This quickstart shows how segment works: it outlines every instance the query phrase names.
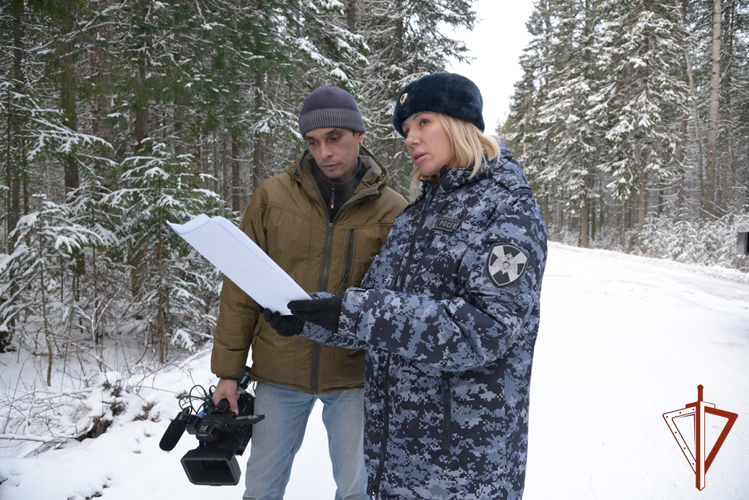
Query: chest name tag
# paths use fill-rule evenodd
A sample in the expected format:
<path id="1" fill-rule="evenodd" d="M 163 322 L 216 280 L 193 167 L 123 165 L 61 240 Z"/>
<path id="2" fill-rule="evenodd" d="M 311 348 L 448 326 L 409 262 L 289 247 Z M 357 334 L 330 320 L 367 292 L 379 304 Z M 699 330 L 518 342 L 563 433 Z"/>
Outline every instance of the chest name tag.
<path id="1" fill-rule="evenodd" d="M 441 230 L 447 232 L 455 232 L 461 226 L 461 221 L 451 219 L 443 217 L 438 219 L 435 225 L 435 229 Z"/>

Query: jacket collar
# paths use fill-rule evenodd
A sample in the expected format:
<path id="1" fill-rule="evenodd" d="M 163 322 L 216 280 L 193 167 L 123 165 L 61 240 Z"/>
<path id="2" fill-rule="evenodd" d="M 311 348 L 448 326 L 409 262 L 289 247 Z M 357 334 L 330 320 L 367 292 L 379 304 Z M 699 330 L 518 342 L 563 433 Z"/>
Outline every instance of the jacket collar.
<path id="1" fill-rule="evenodd" d="M 361 181 L 354 191 L 353 199 L 365 196 L 379 195 L 380 189 L 386 186 L 389 178 L 389 174 L 385 167 L 376 159 L 372 153 L 360 144 L 359 160 L 362 165 L 364 170 L 364 174 Z M 310 197 L 317 198 L 318 192 L 312 172 L 312 168 L 316 168 L 315 160 L 306 148 L 287 169 L 287 173 L 290 175 L 292 182 L 299 182 L 306 191 Z"/>
<path id="2" fill-rule="evenodd" d="M 475 176 L 471 177 L 473 167 L 448 169 L 444 167 L 439 177 L 438 185 L 437 187 L 433 181 L 425 180 L 425 190 L 430 185 L 446 193 L 450 192 L 463 186 L 489 178 L 495 178 L 501 183 L 506 184 L 505 179 L 512 178 L 514 179 L 513 185 L 520 183 L 527 185 L 527 181 L 524 175 L 505 142 L 503 140 L 500 144 L 500 154 L 490 160 L 483 162 Z"/>

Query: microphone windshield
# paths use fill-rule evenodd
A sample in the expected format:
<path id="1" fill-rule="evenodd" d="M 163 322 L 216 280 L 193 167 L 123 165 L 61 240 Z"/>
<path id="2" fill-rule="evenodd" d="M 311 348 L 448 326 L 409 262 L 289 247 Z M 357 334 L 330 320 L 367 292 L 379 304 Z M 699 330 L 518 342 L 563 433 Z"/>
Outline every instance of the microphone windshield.
<path id="1" fill-rule="evenodd" d="M 164 451 L 171 451 L 177 444 L 185 430 L 187 425 L 187 421 L 178 417 L 171 422 L 164 434 L 159 444 L 160 449 Z"/>

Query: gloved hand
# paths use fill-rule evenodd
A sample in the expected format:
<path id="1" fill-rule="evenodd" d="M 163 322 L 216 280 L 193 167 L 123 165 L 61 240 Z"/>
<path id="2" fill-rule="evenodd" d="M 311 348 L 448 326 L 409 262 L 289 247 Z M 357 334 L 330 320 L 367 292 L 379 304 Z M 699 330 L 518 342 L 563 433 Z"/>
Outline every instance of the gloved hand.
<path id="1" fill-rule="evenodd" d="M 302 331 L 305 321 L 294 316 L 282 316 L 279 312 L 275 312 L 259 306 L 258 310 L 262 315 L 266 322 L 280 335 L 286 337 L 297 335 Z"/>
<path id="2" fill-rule="evenodd" d="M 342 307 L 343 294 L 320 299 L 291 301 L 287 306 L 295 317 L 300 319 L 320 326 L 334 333 L 338 333 L 338 325 Z"/>

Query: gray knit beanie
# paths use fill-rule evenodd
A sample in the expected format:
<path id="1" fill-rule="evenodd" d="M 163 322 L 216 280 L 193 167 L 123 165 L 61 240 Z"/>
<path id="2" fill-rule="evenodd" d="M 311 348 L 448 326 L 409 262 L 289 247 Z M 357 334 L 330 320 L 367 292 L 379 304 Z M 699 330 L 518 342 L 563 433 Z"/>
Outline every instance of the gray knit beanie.
<path id="1" fill-rule="evenodd" d="M 333 127 L 342 128 L 360 132 L 365 132 L 363 119 L 353 96 L 345 90 L 330 86 L 323 86 L 310 93 L 304 101 L 299 118 L 299 126 L 302 136 L 312 129 Z"/>

